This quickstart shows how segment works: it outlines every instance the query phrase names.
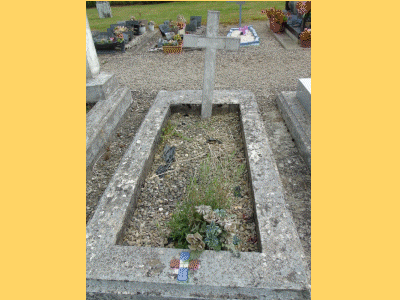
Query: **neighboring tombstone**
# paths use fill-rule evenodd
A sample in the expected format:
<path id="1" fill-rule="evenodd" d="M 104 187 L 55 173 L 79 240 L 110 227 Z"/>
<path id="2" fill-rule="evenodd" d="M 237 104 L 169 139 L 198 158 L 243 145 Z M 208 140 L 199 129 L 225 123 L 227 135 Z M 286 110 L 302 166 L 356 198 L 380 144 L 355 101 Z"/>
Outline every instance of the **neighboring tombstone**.
<path id="1" fill-rule="evenodd" d="M 98 11 L 99 17 L 100 18 L 112 18 L 112 14 L 110 5 L 108 1 L 96 1 L 96 7 Z"/>
<path id="2" fill-rule="evenodd" d="M 297 15 L 298 13 L 296 6 L 297 1 L 286 1 L 286 6 L 285 4 L 286 10 L 287 10 L 291 12 L 292 14 Z"/>
<path id="3" fill-rule="evenodd" d="M 162 35 L 162 36 L 166 36 L 166 33 L 170 32 L 173 30 L 168 26 L 170 25 L 166 25 L 165 23 L 160 25 L 159 24 L 159 29 Z"/>
<path id="4" fill-rule="evenodd" d="M 230 2 L 234 2 L 239 5 L 239 29 L 241 26 L 241 21 L 242 9 L 242 5 L 246 3 L 245 1 L 227 1 Z"/>
<path id="5" fill-rule="evenodd" d="M 204 77 L 201 114 L 202 119 L 211 117 L 212 111 L 212 102 L 214 86 L 216 55 L 216 49 L 233 50 L 238 50 L 240 45 L 240 38 L 218 37 L 219 19 L 220 11 L 208 11 L 207 20 L 206 37 L 193 35 L 185 35 L 183 45 L 185 47 L 206 48 L 205 58 Z"/>
<path id="6" fill-rule="evenodd" d="M 197 20 L 193 19 L 195 20 L 191 20 L 189 24 L 186 25 L 185 30 L 187 32 L 195 32 L 197 29 Z"/>
<path id="7" fill-rule="evenodd" d="M 191 16 L 190 18 L 190 22 L 191 24 L 193 20 L 196 20 L 197 24 L 197 28 L 200 28 L 201 26 L 201 16 Z"/>
<path id="8" fill-rule="evenodd" d="M 104 100 L 114 91 L 114 87 L 118 85 L 114 75 L 104 72 L 100 72 L 100 66 L 96 51 L 87 16 L 86 17 L 86 102 L 96 102 L 100 100 Z"/>

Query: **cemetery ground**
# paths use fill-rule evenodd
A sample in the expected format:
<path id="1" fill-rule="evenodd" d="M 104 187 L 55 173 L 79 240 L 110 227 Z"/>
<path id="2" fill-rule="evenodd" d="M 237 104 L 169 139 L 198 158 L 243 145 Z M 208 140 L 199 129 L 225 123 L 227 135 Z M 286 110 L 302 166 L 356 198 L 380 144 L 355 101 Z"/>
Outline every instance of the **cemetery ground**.
<path id="1" fill-rule="evenodd" d="M 311 78 L 311 53 L 309 49 L 286 50 L 279 44 L 268 30 L 265 21 L 246 23 L 242 25 L 253 25 L 260 37 L 260 46 L 241 47 L 238 52 L 217 51 L 215 90 L 249 90 L 255 95 L 283 185 L 288 209 L 292 214 L 306 257 L 306 261 L 311 269 L 311 173 L 298 151 L 276 105 L 276 96 L 278 91 L 296 91 L 298 78 Z M 125 85 L 132 91 L 133 103 L 126 113 L 115 133 L 108 143 L 104 152 L 87 173 L 87 222 L 92 216 L 98 201 L 115 171 L 126 149 L 131 143 L 140 125 L 160 90 L 174 91 L 179 90 L 201 90 L 203 84 L 204 50 L 183 50 L 183 54 L 167 55 L 161 52 L 148 52 L 149 48 L 155 44 L 160 35 L 155 35 L 154 40 L 146 40 L 146 45 L 137 45 L 123 53 L 98 55 L 102 71 L 114 73 L 119 83 Z M 218 34 L 225 37 L 232 26 L 220 25 Z M 166 209 L 163 203 L 155 203 L 154 212 L 161 208 Z M 188 141 L 181 137 L 181 141 L 190 142 L 190 136 Z M 150 172 L 149 176 L 155 174 Z"/>

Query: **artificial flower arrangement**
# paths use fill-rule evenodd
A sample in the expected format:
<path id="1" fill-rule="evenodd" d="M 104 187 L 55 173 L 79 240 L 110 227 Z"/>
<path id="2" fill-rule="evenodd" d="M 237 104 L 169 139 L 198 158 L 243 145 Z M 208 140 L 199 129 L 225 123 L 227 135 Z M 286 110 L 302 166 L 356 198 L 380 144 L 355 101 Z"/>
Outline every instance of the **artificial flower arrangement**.
<path id="1" fill-rule="evenodd" d="M 108 38 L 103 38 L 101 39 L 93 38 L 95 44 L 111 44 L 115 42 L 116 40 L 116 38 L 115 37 L 112 37 Z"/>
<path id="2" fill-rule="evenodd" d="M 311 29 L 309 29 L 305 28 L 303 32 L 301 32 L 299 36 L 300 40 L 305 41 L 311 41 Z"/>
<path id="3" fill-rule="evenodd" d="M 124 26 L 117 26 L 116 28 L 115 26 L 114 33 L 117 38 L 117 42 L 121 43 L 125 40 L 124 39 L 123 33 L 128 31 L 128 28 Z"/>
<path id="4" fill-rule="evenodd" d="M 296 4 L 296 8 L 299 14 L 304 15 L 311 11 L 311 1 L 298 1 Z"/>
<path id="5" fill-rule="evenodd" d="M 280 24 L 282 24 L 288 20 L 288 16 L 287 15 L 283 13 L 283 11 L 274 7 L 273 8 L 267 9 L 261 11 L 262 14 L 266 14 L 270 22 L 274 22 Z"/>

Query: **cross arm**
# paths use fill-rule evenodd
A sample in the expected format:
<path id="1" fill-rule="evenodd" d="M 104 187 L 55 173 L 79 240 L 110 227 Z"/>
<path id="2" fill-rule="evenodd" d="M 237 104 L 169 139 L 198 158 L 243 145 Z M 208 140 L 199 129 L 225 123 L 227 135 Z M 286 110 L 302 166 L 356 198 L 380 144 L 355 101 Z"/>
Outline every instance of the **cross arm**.
<path id="1" fill-rule="evenodd" d="M 185 35 L 183 41 L 183 47 L 206 48 L 216 49 L 233 50 L 238 50 L 240 45 L 240 38 L 222 37 L 213 37 L 213 38 L 201 36 L 191 35 Z"/>

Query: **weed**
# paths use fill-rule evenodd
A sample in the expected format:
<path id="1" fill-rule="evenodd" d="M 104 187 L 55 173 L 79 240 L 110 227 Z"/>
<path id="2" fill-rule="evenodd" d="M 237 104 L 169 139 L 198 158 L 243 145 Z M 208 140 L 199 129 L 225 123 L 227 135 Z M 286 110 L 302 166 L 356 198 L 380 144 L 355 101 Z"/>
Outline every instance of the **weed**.
<path id="1" fill-rule="evenodd" d="M 212 210 L 218 210 L 217 213 L 223 213 L 225 209 L 229 208 L 231 201 L 229 192 L 231 188 L 231 184 L 225 175 L 221 164 L 212 159 L 208 156 L 200 166 L 198 177 L 194 176 L 187 187 L 187 192 L 186 197 L 183 201 L 179 203 L 168 224 L 171 230 L 171 237 L 177 242 L 177 246 L 187 248 L 189 243 L 186 239 L 188 234 L 194 234 L 198 232 L 205 237 L 207 223 L 202 214 L 199 214 L 195 207 L 198 206 L 210 206 Z"/>
<path id="2" fill-rule="evenodd" d="M 191 138 L 189 138 L 183 135 L 183 134 L 176 131 L 172 134 L 175 136 L 179 137 L 184 140 L 187 141 L 191 142 L 193 139 Z"/>
<path id="3" fill-rule="evenodd" d="M 176 130 L 176 125 L 172 124 L 171 121 L 168 121 L 166 125 L 162 130 L 161 143 L 159 144 L 163 144 L 169 137 L 173 135 Z"/>

